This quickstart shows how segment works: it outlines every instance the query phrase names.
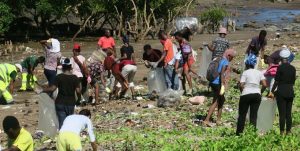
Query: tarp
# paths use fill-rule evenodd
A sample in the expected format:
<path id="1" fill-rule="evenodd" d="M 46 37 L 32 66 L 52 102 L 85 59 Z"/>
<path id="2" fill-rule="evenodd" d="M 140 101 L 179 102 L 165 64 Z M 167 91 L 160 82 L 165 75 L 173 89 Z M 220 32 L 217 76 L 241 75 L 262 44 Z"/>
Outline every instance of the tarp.
<path id="1" fill-rule="evenodd" d="M 200 65 L 199 75 L 198 73 L 198 75 L 202 77 L 206 77 L 207 69 L 209 65 L 212 60 L 212 52 L 207 49 L 209 48 L 205 46 L 202 51 L 201 56 L 201 60 L 199 61 Z"/>
<path id="2" fill-rule="evenodd" d="M 273 127 L 273 123 L 275 118 L 276 106 L 276 100 L 274 100 L 263 97 L 258 111 L 257 126 L 258 131 L 264 133 L 272 129 Z"/>
<path id="3" fill-rule="evenodd" d="M 166 90 L 166 82 L 163 69 L 161 68 L 157 68 L 155 69 L 151 69 L 149 73 L 148 72 L 147 80 L 149 93 L 152 93 L 154 91 L 158 92 L 156 93 L 162 92 Z"/>
<path id="4" fill-rule="evenodd" d="M 48 94 L 44 93 L 42 93 L 38 96 L 40 97 L 39 104 L 39 116 L 38 125 L 38 129 L 43 131 L 46 136 L 53 138 L 56 136 L 58 129 L 58 120 L 56 114 L 54 101 L 50 98 Z"/>

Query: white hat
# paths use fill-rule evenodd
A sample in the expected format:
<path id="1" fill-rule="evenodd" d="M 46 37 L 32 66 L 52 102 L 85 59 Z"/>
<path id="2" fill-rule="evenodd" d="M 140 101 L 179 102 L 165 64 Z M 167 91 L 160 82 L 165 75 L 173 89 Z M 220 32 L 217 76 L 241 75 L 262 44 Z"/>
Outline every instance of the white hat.
<path id="1" fill-rule="evenodd" d="M 285 48 L 281 50 L 280 53 L 280 57 L 283 58 L 289 58 L 289 57 L 291 54 L 290 50 L 287 48 Z"/>
<path id="2" fill-rule="evenodd" d="M 22 68 L 21 64 L 15 64 L 15 65 L 20 71 L 21 72 L 22 72 Z"/>
<path id="3" fill-rule="evenodd" d="M 282 49 L 284 49 L 288 48 L 286 45 L 282 45 Z"/>

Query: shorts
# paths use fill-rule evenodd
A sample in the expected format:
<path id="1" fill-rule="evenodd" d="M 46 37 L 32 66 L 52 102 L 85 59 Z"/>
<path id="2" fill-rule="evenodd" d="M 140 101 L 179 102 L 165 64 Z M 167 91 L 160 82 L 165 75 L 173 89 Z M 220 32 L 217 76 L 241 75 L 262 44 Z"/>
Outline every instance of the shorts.
<path id="1" fill-rule="evenodd" d="M 77 151 L 81 151 L 82 149 L 81 143 L 80 136 L 79 136 L 76 134 L 72 132 L 60 132 L 57 138 L 56 147 L 57 151 L 70 151 L 68 150 Z"/>
<path id="2" fill-rule="evenodd" d="M 194 56 L 192 56 L 188 58 L 188 61 L 183 64 L 183 69 L 185 70 L 189 70 L 190 68 L 188 67 L 190 67 L 194 64 L 195 60 L 193 57 Z"/>
<path id="3" fill-rule="evenodd" d="M 213 91 L 214 97 L 213 96 L 213 101 L 217 101 L 218 103 L 218 108 L 222 108 L 225 101 L 225 97 L 224 95 L 220 95 L 221 85 L 222 84 L 213 84 L 211 83 L 210 85 Z"/>
<path id="4" fill-rule="evenodd" d="M 133 80 L 137 70 L 137 66 L 133 65 L 128 65 L 124 66 L 121 73 L 122 73 L 122 74 L 125 78 L 126 79 L 128 80 L 129 86 L 130 87 L 134 87 L 134 85 Z M 121 87 L 121 84 L 119 83 L 118 82 L 117 87 Z"/>

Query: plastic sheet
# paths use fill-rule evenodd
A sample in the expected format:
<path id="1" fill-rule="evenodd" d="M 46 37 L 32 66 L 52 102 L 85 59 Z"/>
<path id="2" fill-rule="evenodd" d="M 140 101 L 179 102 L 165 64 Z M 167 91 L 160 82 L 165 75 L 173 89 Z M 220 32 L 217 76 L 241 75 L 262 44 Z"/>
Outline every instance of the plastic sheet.
<path id="1" fill-rule="evenodd" d="M 212 55 L 211 51 L 209 51 L 207 47 L 204 47 L 202 51 L 201 58 L 200 62 L 199 60 L 200 66 L 199 74 L 198 75 L 202 77 L 206 77 L 207 70 L 209 65 L 212 60 Z"/>
<path id="2" fill-rule="evenodd" d="M 175 22 L 175 26 L 177 31 L 180 30 L 185 29 L 183 28 L 187 27 L 193 32 L 197 32 L 199 26 L 199 22 L 197 18 L 195 17 L 183 17 L 181 18 L 177 18 Z"/>
<path id="3" fill-rule="evenodd" d="M 163 69 L 161 68 L 157 68 L 155 69 L 151 69 L 149 73 L 148 72 L 147 81 L 148 86 L 149 94 L 153 92 L 154 90 L 157 94 L 158 93 L 165 91 L 167 89 L 166 86 L 166 82 Z"/>
<path id="4" fill-rule="evenodd" d="M 276 106 L 276 101 L 263 97 L 258 111 L 257 126 L 258 131 L 262 133 L 264 133 L 272 129 L 273 127 L 273 123 L 275 118 Z"/>
<path id="5" fill-rule="evenodd" d="M 173 107 L 179 104 L 181 100 L 181 96 L 182 96 L 184 92 L 183 90 L 179 90 L 167 89 L 167 90 L 159 94 L 159 98 L 157 104 L 158 107 Z"/>
<path id="6" fill-rule="evenodd" d="M 107 56 L 105 52 L 101 50 L 97 50 L 93 52 L 91 56 L 87 59 L 87 63 L 88 65 L 95 62 L 99 62 L 99 61 L 103 63 L 106 56 Z"/>
<path id="7" fill-rule="evenodd" d="M 39 116 L 38 125 L 38 129 L 43 131 L 45 135 L 46 135 L 49 137 L 54 138 L 56 135 L 58 131 L 58 120 L 56 114 L 54 102 L 46 93 L 42 93 L 38 96 L 40 97 L 39 104 Z"/>

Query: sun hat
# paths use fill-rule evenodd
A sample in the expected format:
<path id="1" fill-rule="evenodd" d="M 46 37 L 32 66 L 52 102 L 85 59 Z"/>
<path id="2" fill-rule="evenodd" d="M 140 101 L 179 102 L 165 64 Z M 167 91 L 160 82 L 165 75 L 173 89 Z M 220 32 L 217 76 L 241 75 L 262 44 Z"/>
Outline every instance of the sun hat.
<path id="1" fill-rule="evenodd" d="M 285 48 L 281 50 L 280 53 L 280 57 L 283 58 L 289 58 L 291 54 L 290 50 L 287 48 Z"/>
<path id="2" fill-rule="evenodd" d="M 227 29 L 223 27 L 222 26 L 219 30 L 219 34 L 227 34 Z"/>

